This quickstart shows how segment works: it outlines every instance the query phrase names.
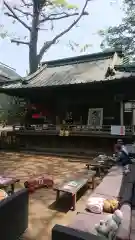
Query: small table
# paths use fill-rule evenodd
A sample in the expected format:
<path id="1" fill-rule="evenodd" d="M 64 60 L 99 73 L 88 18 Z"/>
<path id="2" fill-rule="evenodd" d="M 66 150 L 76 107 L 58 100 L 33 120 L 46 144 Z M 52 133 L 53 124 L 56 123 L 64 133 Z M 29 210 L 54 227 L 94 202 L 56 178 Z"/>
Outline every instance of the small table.
<path id="1" fill-rule="evenodd" d="M 15 186 L 16 183 L 20 181 L 21 180 L 12 177 L 4 176 L 0 176 L 0 188 L 4 189 L 6 192 L 7 188 L 8 187 L 10 186 L 11 188 L 12 189 L 8 192 L 11 194 L 15 193 L 14 192 Z"/>
<path id="2" fill-rule="evenodd" d="M 104 163 L 96 162 L 94 163 L 86 164 L 87 169 L 89 170 L 91 166 L 92 167 L 96 169 L 94 169 L 96 172 L 96 176 L 100 176 L 102 171 L 103 173 L 107 172 L 104 170 L 106 170 L 110 167 Z"/>
<path id="3" fill-rule="evenodd" d="M 91 163 L 87 163 L 86 166 L 89 171 L 90 167 L 94 167 L 96 170 L 96 174 L 99 175 L 100 175 L 101 172 L 104 172 L 104 170 L 109 168 L 114 165 L 115 162 L 112 158 L 108 157 L 107 159 L 103 160 L 98 160 L 98 158 L 93 159 L 93 162 Z"/>
<path id="4" fill-rule="evenodd" d="M 98 163 L 95 163 L 87 164 L 87 168 L 90 169 L 90 167 L 96 168 L 94 170 L 96 171 L 96 175 L 99 176 L 100 176 L 101 172 L 104 172 L 105 165 L 102 163 L 103 164 L 96 162 Z"/>
<path id="5" fill-rule="evenodd" d="M 89 188 L 90 178 L 92 181 L 92 188 L 94 188 L 95 184 L 95 173 L 94 171 L 90 171 L 84 174 L 79 174 L 73 178 L 71 178 L 58 185 L 53 188 L 56 192 L 57 191 L 56 197 L 56 201 L 58 201 L 60 197 L 60 192 L 64 192 L 70 194 L 72 197 L 72 203 L 71 207 L 73 211 L 75 210 L 76 202 L 76 196 L 79 190 L 85 186 L 88 186 Z"/>

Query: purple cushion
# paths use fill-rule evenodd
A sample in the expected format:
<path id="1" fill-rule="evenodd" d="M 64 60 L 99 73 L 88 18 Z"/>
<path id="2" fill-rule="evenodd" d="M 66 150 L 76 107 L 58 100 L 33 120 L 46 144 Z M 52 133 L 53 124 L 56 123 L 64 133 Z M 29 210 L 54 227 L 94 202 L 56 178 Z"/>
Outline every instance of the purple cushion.
<path id="1" fill-rule="evenodd" d="M 107 195 L 111 197 L 117 197 L 115 198 L 119 197 L 119 194 L 121 187 L 123 176 L 122 174 L 118 175 L 114 175 L 116 176 L 111 175 L 107 175 L 95 190 L 94 193 L 102 194 L 103 195 Z"/>
<path id="2" fill-rule="evenodd" d="M 99 220 L 105 220 L 108 215 L 107 213 L 100 214 L 88 213 L 80 213 L 76 215 L 73 221 L 69 226 L 70 227 L 74 229 L 78 229 L 78 230 L 91 233 L 95 235 L 96 235 L 95 223 L 96 224 L 97 224 L 101 221 Z"/>
<path id="3" fill-rule="evenodd" d="M 119 166 L 114 166 L 111 168 L 110 169 L 107 175 L 108 176 L 114 176 L 115 177 L 116 176 L 123 175 L 123 168 Z"/>
<path id="4" fill-rule="evenodd" d="M 133 183 L 129 182 L 125 183 L 124 185 L 124 183 L 122 184 L 121 189 L 119 194 L 121 201 L 120 199 L 120 204 L 123 205 L 125 203 L 130 203 L 131 204 L 133 192 Z"/>
<path id="5" fill-rule="evenodd" d="M 135 186 L 134 184 L 133 189 L 132 202 L 132 207 L 135 207 Z"/>
<path id="6" fill-rule="evenodd" d="M 112 197 L 108 195 L 106 195 L 95 193 L 95 190 L 94 192 L 90 194 L 88 198 L 94 198 L 92 197 L 97 198 L 111 199 Z"/>
<path id="7" fill-rule="evenodd" d="M 130 235 L 130 231 L 131 217 L 131 206 L 129 204 L 125 204 L 119 209 L 122 211 L 123 215 L 123 219 L 121 224 L 119 228 L 117 233 L 117 237 L 116 240 L 129 240 L 130 238 L 129 239 Z"/>
<path id="8" fill-rule="evenodd" d="M 135 240 L 135 209 L 132 210 L 131 224 L 130 238 L 130 240 Z"/>
<path id="9" fill-rule="evenodd" d="M 130 170 L 132 174 L 132 176 L 133 174 L 135 178 L 135 164 L 134 163 L 130 165 Z"/>
<path id="10" fill-rule="evenodd" d="M 74 229 L 78 229 L 78 230 L 91 233 L 95 235 L 96 235 L 95 224 L 99 223 L 101 219 L 102 220 L 105 220 L 106 218 L 109 214 L 105 213 L 100 214 L 88 213 L 80 213 L 76 215 L 73 221 L 69 226 L 70 227 Z M 130 205 L 126 204 L 125 204 L 121 207 L 120 211 L 121 210 L 123 214 L 123 219 L 121 224 L 119 227 L 116 238 L 118 240 L 129 240 L 130 231 L 131 215 L 131 209 Z"/>
<path id="11" fill-rule="evenodd" d="M 129 165 L 130 171 L 127 175 L 124 175 L 124 179 L 126 182 L 130 182 L 134 183 L 135 181 L 135 164 L 131 164 Z M 118 166 L 113 166 L 109 171 L 108 176 L 114 176 L 123 175 L 123 168 Z"/>
<path id="12" fill-rule="evenodd" d="M 130 172 L 126 175 L 124 177 L 126 182 L 129 182 L 134 183 L 135 181 L 135 165 L 133 164 L 131 164 L 130 167 Z"/>

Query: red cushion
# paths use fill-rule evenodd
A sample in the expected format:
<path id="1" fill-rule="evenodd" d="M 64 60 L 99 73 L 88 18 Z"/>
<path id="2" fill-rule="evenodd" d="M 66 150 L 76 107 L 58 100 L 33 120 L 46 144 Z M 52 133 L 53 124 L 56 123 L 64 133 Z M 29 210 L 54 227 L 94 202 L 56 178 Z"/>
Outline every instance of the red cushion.
<path id="1" fill-rule="evenodd" d="M 36 189 L 38 189 L 42 187 L 52 187 L 54 182 L 53 183 L 53 179 L 52 176 L 45 174 L 44 175 L 38 176 L 33 176 L 24 183 L 24 186 L 29 189 L 30 192 L 32 192 Z"/>

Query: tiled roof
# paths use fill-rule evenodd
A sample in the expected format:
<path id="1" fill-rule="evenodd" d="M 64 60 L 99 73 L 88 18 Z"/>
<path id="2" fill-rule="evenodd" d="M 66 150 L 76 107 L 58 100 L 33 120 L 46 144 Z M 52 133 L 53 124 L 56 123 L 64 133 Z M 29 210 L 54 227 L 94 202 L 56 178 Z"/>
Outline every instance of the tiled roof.
<path id="1" fill-rule="evenodd" d="M 108 77 L 108 80 L 112 80 L 117 79 L 117 80 L 122 79 L 128 79 L 134 77 L 135 77 L 135 72 L 126 72 L 116 71 L 114 76 L 112 76 Z"/>
<path id="2" fill-rule="evenodd" d="M 107 70 L 110 60 L 106 59 L 108 60 L 103 60 L 92 62 L 75 64 L 73 65 L 68 65 L 61 67 L 46 68 L 42 68 L 39 74 L 31 79 L 30 80 L 26 79 L 24 80 L 28 82 L 24 84 L 20 82 L 16 83 L 15 85 L 13 84 L 6 86 L 9 88 L 13 87 L 18 88 L 25 88 L 30 87 L 28 88 L 37 87 L 43 87 L 56 86 L 72 84 L 87 83 L 95 81 L 98 81 L 105 80 L 105 74 Z"/>
<path id="3" fill-rule="evenodd" d="M 135 77 L 135 64 L 122 64 L 120 65 L 116 65 L 114 66 L 115 72 L 115 76 L 114 74 L 115 79 L 119 79 L 126 78 Z"/>
<path id="4" fill-rule="evenodd" d="M 68 85 L 89 83 L 103 81 L 109 80 L 106 77 L 106 73 L 108 68 L 112 61 L 115 52 L 114 51 L 110 51 L 108 52 L 103 52 L 95 54 L 87 55 L 76 57 L 61 60 L 57 60 L 46 62 L 43 65 L 36 73 L 25 78 L 24 77 L 24 81 L 18 81 L 17 83 L 9 84 L 3 88 L 10 89 L 25 88 L 46 87 Z"/>
<path id="5" fill-rule="evenodd" d="M 15 70 L 4 64 L 0 63 L 0 82 L 9 82 L 10 80 L 13 81 L 21 78 L 21 76 L 15 72 Z"/>

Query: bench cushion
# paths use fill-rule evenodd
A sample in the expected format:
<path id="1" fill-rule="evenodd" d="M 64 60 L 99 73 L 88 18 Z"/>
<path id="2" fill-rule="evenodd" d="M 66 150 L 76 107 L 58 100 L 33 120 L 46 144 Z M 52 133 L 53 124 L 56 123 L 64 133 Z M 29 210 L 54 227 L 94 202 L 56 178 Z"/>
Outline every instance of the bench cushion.
<path id="1" fill-rule="evenodd" d="M 117 233 L 117 237 L 116 240 L 129 240 L 130 234 L 131 217 L 131 206 L 129 204 L 125 204 L 119 209 L 122 211 L 123 215 L 123 219 L 121 224 L 119 228 Z"/>
<path id="2" fill-rule="evenodd" d="M 95 193 L 101 194 L 103 195 L 107 195 L 111 197 L 115 197 L 118 198 L 119 196 L 119 194 L 122 182 L 123 175 L 115 176 L 109 176 L 107 175 L 97 187 L 94 192 Z"/>
<path id="3" fill-rule="evenodd" d="M 108 195 L 104 195 L 96 193 L 95 194 L 95 190 L 94 192 L 90 194 L 88 198 L 92 198 L 90 197 L 95 198 L 102 198 L 107 199 L 111 199 L 113 198 Z"/>
<path id="4" fill-rule="evenodd" d="M 107 196 L 118 198 L 119 196 L 119 194 L 121 186 L 123 179 L 123 175 L 122 168 L 117 166 L 115 166 L 110 169 L 108 174 L 103 178 L 102 182 L 98 185 L 94 191 L 94 193 L 104 195 L 109 195 Z"/>
<path id="5" fill-rule="evenodd" d="M 123 175 L 123 168 L 120 166 L 114 166 L 110 168 L 107 175 L 110 176 L 116 176 Z"/>
<path id="6" fill-rule="evenodd" d="M 120 200 L 120 205 L 122 205 L 126 203 L 127 203 L 131 204 L 132 200 L 133 190 L 133 183 L 129 182 L 125 182 L 127 183 L 122 183 L 121 189 L 119 194 Z"/>
<path id="7" fill-rule="evenodd" d="M 106 213 L 98 214 L 82 212 L 80 213 L 78 213 L 73 220 L 73 221 L 69 226 L 70 228 L 77 229 L 81 231 L 87 232 L 92 234 L 95 235 L 97 234 L 95 228 L 95 224 L 99 223 L 101 219 L 102 220 L 105 220 L 106 218 L 109 214 Z M 125 204 L 121 207 L 120 211 L 121 210 L 123 214 L 123 219 L 121 224 L 119 228 L 117 233 L 116 240 L 129 240 L 130 231 L 131 217 L 131 208 L 129 204 Z"/>
<path id="8" fill-rule="evenodd" d="M 130 167 L 130 172 L 129 173 L 124 176 L 126 177 L 124 177 L 126 182 L 128 182 L 135 183 L 135 164 L 130 164 L 129 169 Z"/>
<path id="9" fill-rule="evenodd" d="M 95 194 L 107 195 L 108 196 L 120 199 L 122 199 L 122 203 L 127 202 L 131 203 L 132 194 L 133 190 L 133 183 L 134 182 L 130 181 L 129 174 L 125 175 L 122 174 L 121 169 L 122 168 L 116 168 L 116 172 L 113 170 L 115 170 L 114 166 L 111 171 L 107 174 L 99 185 L 94 191 Z"/>
<path id="10" fill-rule="evenodd" d="M 132 214 L 130 215 L 132 215 L 131 219 L 131 223 L 130 236 L 130 240 L 135 240 L 135 209 L 132 209 Z"/>
<path id="11" fill-rule="evenodd" d="M 133 189 L 132 200 L 132 207 L 135 208 L 135 185 L 133 185 Z"/>
<path id="12" fill-rule="evenodd" d="M 78 230 L 94 234 L 94 235 L 98 234 L 96 233 L 95 224 L 97 224 L 101 221 L 99 220 L 105 220 L 108 214 L 107 213 L 97 214 L 92 213 L 88 213 L 84 212 L 86 213 L 80 212 L 82 213 L 78 213 L 73 220 L 73 222 L 69 225 L 68 226 L 74 229 L 78 229 Z"/>
<path id="13" fill-rule="evenodd" d="M 117 195 L 119 195 L 118 199 L 120 203 L 120 205 L 123 205 L 125 203 L 130 203 L 131 205 L 133 190 L 133 184 L 131 183 L 125 183 L 124 185 L 123 183 L 120 189 L 120 193 Z M 111 196 L 111 193 L 110 195 L 104 194 L 100 194 L 96 192 L 96 190 L 87 198 L 93 197 L 97 197 L 101 198 L 110 199 L 114 198 L 117 199 L 117 197 Z"/>
<path id="14" fill-rule="evenodd" d="M 130 182 L 135 183 L 135 164 L 131 164 L 129 165 L 130 171 L 128 174 L 124 175 L 124 180 L 125 178 L 126 182 Z M 120 175 L 123 175 L 123 168 L 119 166 L 113 166 L 109 171 L 108 176 L 114 176 L 118 175 L 116 176 Z"/>

